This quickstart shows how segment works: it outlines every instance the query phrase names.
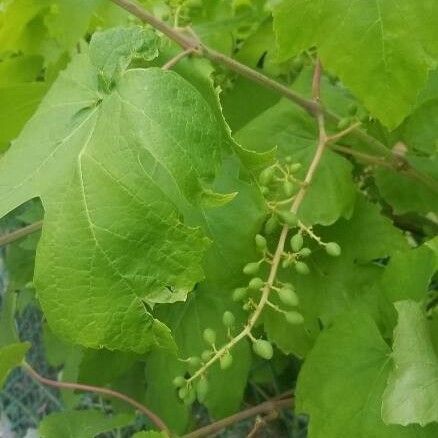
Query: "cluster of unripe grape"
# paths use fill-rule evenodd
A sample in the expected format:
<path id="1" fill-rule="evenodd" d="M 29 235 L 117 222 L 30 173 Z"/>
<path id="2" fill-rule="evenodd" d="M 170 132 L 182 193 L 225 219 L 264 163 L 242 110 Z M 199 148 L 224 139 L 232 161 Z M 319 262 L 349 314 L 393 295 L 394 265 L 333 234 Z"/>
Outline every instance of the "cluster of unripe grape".
<path id="1" fill-rule="evenodd" d="M 195 372 L 188 378 L 181 376 L 176 377 L 173 382 L 177 389 L 179 398 L 189 405 L 196 400 L 203 403 L 208 391 L 207 369 L 218 360 L 221 370 L 227 370 L 233 363 L 233 357 L 230 351 L 237 340 L 247 336 L 251 341 L 253 352 L 267 361 L 273 357 L 273 348 L 270 342 L 264 339 L 256 339 L 250 332 L 265 305 L 282 314 L 286 322 L 293 325 L 304 324 L 304 316 L 295 309 L 299 306 L 299 298 L 293 285 L 276 280 L 272 283 L 268 283 L 259 276 L 261 268 L 264 263 L 272 265 L 274 257 L 268 247 L 268 242 L 265 236 L 257 233 L 255 240 L 257 251 L 262 254 L 259 260 L 247 263 L 243 268 L 243 273 L 250 277 L 246 286 L 235 288 L 232 297 L 234 301 L 243 303 L 243 309 L 251 312 L 244 330 L 234 337 L 232 332 L 235 327 L 235 315 L 227 309 L 222 316 L 222 322 L 227 331 L 229 342 L 218 350 L 216 346 L 216 332 L 210 328 L 206 328 L 203 333 L 203 338 L 209 348 L 203 351 L 200 357 L 194 356 L 184 360 Z M 289 208 L 297 190 L 303 184 L 293 175 L 300 169 L 300 165 L 287 156 L 284 164 L 276 163 L 261 172 L 259 179 L 262 193 L 265 195 L 268 206 L 271 210 L 271 214 L 264 226 L 264 234 L 271 235 L 281 226 L 285 226 L 294 231 L 289 241 L 290 249 L 284 248 L 281 258 L 281 268 L 286 269 L 293 267 L 298 274 L 307 275 L 310 267 L 303 260 L 311 255 L 312 250 L 305 246 L 305 235 L 314 240 L 331 256 L 336 257 L 341 254 L 341 247 L 335 242 L 325 242 L 313 232 L 312 228 L 305 226 Z M 258 300 L 261 292 L 270 294 L 266 301 Z M 274 301 L 281 303 L 279 306 L 268 299 L 274 295 L 278 298 Z"/>

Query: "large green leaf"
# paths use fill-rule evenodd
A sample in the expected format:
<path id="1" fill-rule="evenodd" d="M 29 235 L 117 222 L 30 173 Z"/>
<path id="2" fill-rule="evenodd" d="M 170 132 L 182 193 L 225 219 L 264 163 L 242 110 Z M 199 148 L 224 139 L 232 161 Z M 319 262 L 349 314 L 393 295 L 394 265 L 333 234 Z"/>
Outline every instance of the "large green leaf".
<path id="1" fill-rule="evenodd" d="M 70 411 L 53 413 L 45 417 L 40 424 L 38 431 L 41 438 L 94 438 L 99 434 L 110 431 L 114 429 L 126 426 L 133 421 L 132 415 L 121 414 L 110 417 L 105 416 L 103 412 L 96 410 L 84 410 L 82 411 Z"/>
<path id="2" fill-rule="evenodd" d="M 394 368 L 389 377 L 388 383 L 383 396 L 382 416 L 385 423 L 406 425 L 414 423 L 424 426 L 433 422 L 438 423 L 438 353 L 434 349 L 431 339 L 426 317 L 420 304 L 410 300 L 400 301 L 395 304 L 398 314 L 398 323 L 394 332 L 393 356 L 394 362 Z"/>
<path id="3" fill-rule="evenodd" d="M 20 364 L 24 358 L 25 355 L 30 346 L 30 344 L 26 342 L 21 343 L 16 343 L 0 347 L 0 388 L 1 388 L 9 373 L 12 369 Z"/>
<path id="4" fill-rule="evenodd" d="M 413 0 L 378 0 L 371 2 L 356 0 L 284 0 L 274 11 L 274 27 L 276 32 L 280 59 L 286 59 L 299 53 L 303 50 L 316 45 L 324 66 L 336 73 L 349 88 L 364 102 L 365 106 L 387 126 L 393 128 L 399 124 L 410 111 L 418 92 L 425 83 L 430 65 L 430 55 L 437 55 L 437 21 L 438 11 L 436 2 L 430 1 L 420 3 Z"/>
<path id="5" fill-rule="evenodd" d="M 35 115 L 0 163 L 0 216 L 27 200 L 37 196 L 41 198 L 46 212 L 44 228 L 37 255 L 35 279 L 41 304 L 53 331 L 64 338 L 86 346 L 142 352 L 152 345 L 170 345 L 170 333 L 164 325 L 152 317 L 144 303 L 171 302 L 184 299 L 195 283 L 203 277 L 201 262 L 207 243 L 202 232 L 183 223 L 182 211 L 212 198 L 207 185 L 214 175 L 220 161 L 221 150 L 224 140 L 221 128 L 207 103 L 193 87 L 174 73 L 154 68 L 127 70 L 109 94 L 102 94 L 98 87 L 98 74 L 87 55 L 77 56 L 55 83 Z"/>
<path id="6" fill-rule="evenodd" d="M 307 358 L 300 373 L 297 386 L 297 412 L 307 412 L 310 416 L 309 438 L 350 438 L 354 436 L 360 438 L 376 437 L 381 438 L 431 438 L 437 435 L 438 429 L 437 425 L 422 429 L 416 426 L 406 427 L 387 425 L 381 420 L 381 401 L 390 369 L 389 348 L 382 338 L 375 324 L 368 315 L 354 311 L 338 318 L 332 327 L 321 334 L 314 348 Z"/>

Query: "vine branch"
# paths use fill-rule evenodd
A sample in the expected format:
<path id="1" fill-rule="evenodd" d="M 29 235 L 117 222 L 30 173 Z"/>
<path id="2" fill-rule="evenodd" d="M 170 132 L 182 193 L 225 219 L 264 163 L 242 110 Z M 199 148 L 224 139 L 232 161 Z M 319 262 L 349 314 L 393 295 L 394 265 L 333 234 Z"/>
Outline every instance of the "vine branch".
<path id="1" fill-rule="evenodd" d="M 19 229 L 9 233 L 0 236 L 0 247 L 8 244 L 25 237 L 35 232 L 39 231 L 42 227 L 44 221 L 38 221 Z"/>
<path id="2" fill-rule="evenodd" d="M 181 437 L 183 438 L 200 438 L 211 435 L 231 425 L 244 420 L 260 414 L 273 412 L 293 406 L 293 398 L 286 398 L 284 399 L 279 399 L 269 400 L 262 403 L 239 412 L 233 415 L 198 429 Z"/>
<path id="3" fill-rule="evenodd" d="M 203 375 L 205 371 L 223 356 L 228 351 L 244 338 L 251 337 L 251 332 L 262 313 L 264 308 L 268 303 L 269 294 L 273 288 L 285 246 L 286 241 L 289 230 L 289 226 L 285 224 L 281 231 L 278 244 L 271 262 L 271 266 L 267 281 L 261 290 L 261 297 L 243 330 L 222 347 L 187 380 L 188 386 L 195 380 Z M 297 213 L 312 181 L 316 170 L 320 162 L 328 141 L 325 128 L 325 120 L 323 111 L 319 111 L 317 115 L 319 136 L 315 154 L 311 162 L 303 183 L 292 203 L 290 212 Z M 322 68 L 319 59 L 315 68 L 313 83 L 313 102 L 319 104 L 320 96 L 320 85 Z"/>
<path id="4" fill-rule="evenodd" d="M 245 65 L 228 56 L 214 50 L 201 42 L 192 30 L 189 35 L 176 28 L 170 26 L 150 13 L 145 9 L 131 0 L 110 0 L 142 21 L 150 25 L 161 32 L 182 47 L 184 51 L 190 50 L 190 51 L 206 58 L 217 64 L 220 64 L 258 84 L 277 93 L 290 100 L 311 114 L 316 117 L 319 112 L 323 113 L 325 120 L 334 123 L 341 121 L 339 116 L 321 106 L 319 101 L 309 100 L 284 85 Z M 347 131 L 358 139 L 368 145 L 374 151 L 388 158 L 393 158 L 392 152 L 384 144 L 361 129 L 359 125 L 354 125 Z M 405 169 L 404 174 L 421 182 L 426 185 L 435 192 L 438 193 L 438 182 L 434 179 L 421 173 L 414 168 L 406 160 L 403 163 Z"/>
<path id="5" fill-rule="evenodd" d="M 112 397 L 119 399 L 131 405 L 144 415 L 160 430 L 169 434 L 169 429 L 162 419 L 148 408 L 142 404 L 122 393 L 108 388 L 82 384 L 69 382 L 62 382 L 46 378 L 37 373 L 29 364 L 25 363 L 23 366 L 24 370 L 33 378 L 41 384 L 57 388 L 64 389 L 78 390 L 83 391 L 106 395 Z"/>

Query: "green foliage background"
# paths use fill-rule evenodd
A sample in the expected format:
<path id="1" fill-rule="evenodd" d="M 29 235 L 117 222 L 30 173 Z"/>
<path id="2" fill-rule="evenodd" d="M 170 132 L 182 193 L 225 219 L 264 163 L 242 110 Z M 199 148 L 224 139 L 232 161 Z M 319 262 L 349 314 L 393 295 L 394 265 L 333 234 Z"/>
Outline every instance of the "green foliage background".
<path id="1" fill-rule="evenodd" d="M 0 316 L 0 380 L 3 384 L 12 368 L 21 365 L 29 345 L 17 336 L 15 316 L 30 304 L 43 311 L 44 345 L 48 363 L 58 371 L 58 380 L 103 386 L 128 394 L 160 415 L 174 434 L 183 435 L 200 426 L 198 412 L 213 422 L 242 410 L 244 406 L 294 390 L 293 420 L 278 419 L 274 435 L 300 437 L 300 414 L 309 416 L 309 438 L 377 437 L 382 438 L 437 437 L 438 431 L 438 308 L 437 304 L 438 230 L 438 3 L 432 0 L 378 0 L 374 2 L 348 0 L 142 0 L 141 5 L 172 27 L 190 27 L 203 43 L 278 82 L 309 100 L 316 58 L 322 62 L 321 103 L 327 112 L 326 127 L 331 136 L 360 121 L 362 134 L 348 133 L 327 147 L 298 212 L 298 219 L 317 236 L 306 233 L 308 276 L 286 267 L 280 270 L 277 280 L 294 286 L 304 324 L 292 325 L 274 308 L 283 304 L 276 298 L 264 309 L 252 335 L 274 344 L 274 356 L 269 362 L 254 354 L 248 337 L 232 348 L 233 366 L 222 370 L 217 361 L 208 370 L 209 391 L 203 400 L 183 404 L 171 380 L 178 375 L 193 375 L 197 370 L 185 359 L 199 356 L 207 347 L 203 334 L 207 327 L 215 330 L 218 348 L 230 339 L 222 320 L 225 311 L 233 312 L 235 336 L 247 323 L 251 310 L 232 299 L 234 289 L 249 283 L 242 267 L 259 258 L 254 236 L 265 233 L 269 250 L 274 253 L 281 230 L 264 233 L 266 221 L 271 217 L 269 196 L 276 201 L 285 194 L 272 188 L 267 201 L 259 173 L 275 163 L 301 163 L 294 179 L 303 180 L 315 154 L 319 129 L 312 115 L 286 98 L 201 56 L 186 56 L 170 69 L 161 68 L 181 50 L 175 43 L 108 0 L 2 0 L 0 6 L 0 211 L 3 232 L 44 219 L 43 230 L 5 247 L 3 257 L 8 275 Z M 90 437 L 136 423 L 129 406 L 105 400 L 103 408 L 83 410 L 80 397 L 62 390 L 63 411 L 46 416 L 39 426 L 40 437 Z M 318 241 L 339 243 L 342 251 L 339 257 L 330 257 Z M 133 436 L 155 438 L 161 434 L 145 430 Z M 267 278 L 266 268 L 256 275 Z"/>

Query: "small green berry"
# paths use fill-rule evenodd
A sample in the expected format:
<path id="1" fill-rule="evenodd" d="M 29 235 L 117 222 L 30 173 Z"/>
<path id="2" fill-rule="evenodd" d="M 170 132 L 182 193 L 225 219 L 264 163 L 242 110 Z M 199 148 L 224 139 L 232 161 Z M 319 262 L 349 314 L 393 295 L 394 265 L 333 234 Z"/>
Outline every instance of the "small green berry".
<path id="1" fill-rule="evenodd" d="M 186 398 L 189 392 L 189 390 L 187 386 L 184 386 L 179 389 L 178 394 L 179 398 L 183 400 Z"/>
<path id="2" fill-rule="evenodd" d="M 289 165 L 289 169 L 291 173 L 294 173 L 301 169 L 302 166 L 301 163 L 294 163 Z"/>
<path id="3" fill-rule="evenodd" d="M 289 155 L 285 157 L 285 162 L 289 164 L 291 164 L 293 161 L 293 157 Z"/>
<path id="4" fill-rule="evenodd" d="M 356 115 L 358 109 L 357 105 L 353 102 L 348 106 L 348 113 L 352 116 Z"/>
<path id="5" fill-rule="evenodd" d="M 296 214 L 291 211 L 280 211 L 278 214 L 278 215 L 282 221 L 290 227 L 295 227 L 298 223 L 298 219 L 296 215 Z"/>
<path id="6" fill-rule="evenodd" d="M 340 131 L 344 130 L 349 127 L 351 123 L 351 119 L 348 117 L 344 118 L 342 118 L 338 123 L 337 127 Z"/>
<path id="7" fill-rule="evenodd" d="M 195 368 L 200 366 L 201 364 L 201 359 L 199 357 L 193 356 L 188 358 L 187 361 L 190 366 Z"/>
<path id="8" fill-rule="evenodd" d="M 264 186 L 260 186 L 260 190 L 263 196 L 267 196 L 268 195 L 270 191 L 268 187 Z"/>
<path id="9" fill-rule="evenodd" d="M 251 279 L 248 285 L 249 288 L 254 290 L 258 290 L 260 289 L 264 286 L 264 282 L 261 278 L 257 277 L 255 277 Z"/>
<path id="10" fill-rule="evenodd" d="M 337 257 L 341 255 L 341 247 L 335 242 L 330 242 L 325 245 L 325 249 L 328 255 L 335 257 Z"/>
<path id="11" fill-rule="evenodd" d="M 305 247 L 301 249 L 298 254 L 299 256 L 305 258 L 311 255 L 311 251 L 312 252 L 310 248 Z"/>
<path id="12" fill-rule="evenodd" d="M 211 350 L 204 350 L 201 355 L 201 358 L 203 362 L 207 362 L 209 360 L 213 353 Z"/>
<path id="13" fill-rule="evenodd" d="M 305 275 L 309 274 L 310 271 L 306 263 L 299 261 L 298 260 L 295 264 L 295 268 L 296 272 L 300 274 Z"/>
<path id="14" fill-rule="evenodd" d="M 290 267 L 294 262 L 294 260 L 290 258 L 286 258 L 282 261 L 281 265 L 283 269 L 286 269 Z"/>
<path id="15" fill-rule="evenodd" d="M 304 62 L 302 56 L 297 56 L 292 62 L 292 69 L 297 73 L 299 73 L 302 69 L 304 65 Z"/>
<path id="16" fill-rule="evenodd" d="M 299 325 L 304 323 L 304 319 L 302 315 L 298 312 L 294 311 L 290 311 L 285 314 L 286 321 L 290 324 L 295 325 Z"/>
<path id="17" fill-rule="evenodd" d="M 271 182 L 274 175 L 274 168 L 272 167 L 270 167 L 265 169 L 260 173 L 259 178 L 260 183 L 264 186 L 268 185 Z"/>
<path id="18" fill-rule="evenodd" d="M 233 291 L 233 295 L 232 297 L 235 302 L 241 301 L 247 297 L 248 292 L 246 288 L 237 288 Z"/>
<path id="19" fill-rule="evenodd" d="M 299 300 L 298 296 L 294 290 L 288 287 L 282 287 L 278 292 L 279 298 L 283 304 L 290 306 L 296 306 L 299 304 Z"/>
<path id="20" fill-rule="evenodd" d="M 193 404 L 196 399 L 196 393 L 194 389 L 195 388 L 190 388 L 187 393 L 187 394 L 183 399 L 184 404 L 187 406 Z"/>
<path id="21" fill-rule="evenodd" d="M 233 358 L 231 354 L 227 351 L 220 359 L 220 366 L 222 370 L 226 370 L 227 369 L 231 366 L 233 362 Z"/>
<path id="22" fill-rule="evenodd" d="M 283 185 L 283 190 L 285 194 L 285 195 L 289 197 L 293 195 L 294 191 L 294 185 L 292 182 L 288 181 L 285 181 Z"/>
<path id="23" fill-rule="evenodd" d="M 174 378 L 172 383 L 176 388 L 180 388 L 185 385 L 186 381 L 183 376 L 178 376 Z"/>
<path id="24" fill-rule="evenodd" d="M 207 379 L 205 377 L 201 377 L 197 383 L 196 388 L 196 392 L 198 401 L 202 404 L 205 400 L 206 396 L 208 392 L 209 386 Z"/>
<path id="25" fill-rule="evenodd" d="M 272 216 L 266 221 L 264 229 L 266 234 L 273 234 L 277 228 L 278 226 L 278 222 L 276 217 L 274 216 Z"/>
<path id="26" fill-rule="evenodd" d="M 293 251 L 296 252 L 300 251 L 303 246 L 304 241 L 303 237 L 301 233 L 296 233 L 290 240 L 290 244 Z"/>
<path id="27" fill-rule="evenodd" d="M 259 234 L 258 233 L 255 237 L 256 247 L 262 250 L 266 249 L 267 245 L 267 242 L 265 237 Z"/>
<path id="28" fill-rule="evenodd" d="M 259 270 L 260 266 L 259 263 L 255 262 L 251 262 L 253 263 L 248 263 L 248 264 L 244 266 L 243 271 L 244 274 L 248 275 L 252 275 L 256 274 Z"/>
<path id="29" fill-rule="evenodd" d="M 268 360 L 272 358 L 273 356 L 273 348 L 270 342 L 262 339 L 259 339 L 253 342 L 253 350 L 256 354 L 264 359 Z"/>
<path id="30" fill-rule="evenodd" d="M 225 327 L 233 327 L 235 322 L 235 317 L 233 313 L 229 311 L 225 311 L 222 318 L 222 321 Z"/>
<path id="31" fill-rule="evenodd" d="M 245 311 L 249 311 L 251 308 L 251 304 L 248 302 L 246 303 L 242 306 L 243 311 L 244 310 Z"/>
<path id="32" fill-rule="evenodd" d="M 203 333 L 203 337 L 206 343 L 207 343 L 210 345 L 211 345 L 215 344 L 216 340 L 216 335 L 215 331 L 210 328 L 206 328 Z"/>

